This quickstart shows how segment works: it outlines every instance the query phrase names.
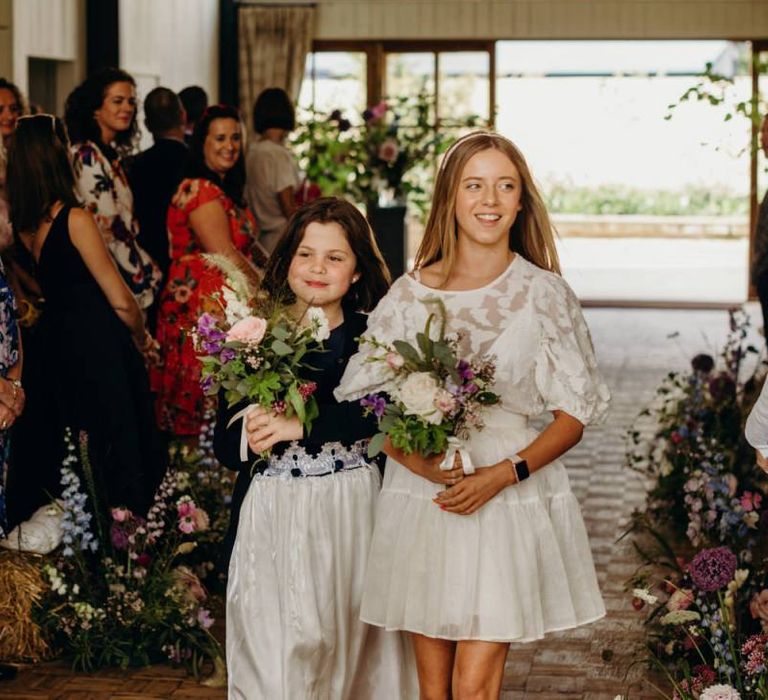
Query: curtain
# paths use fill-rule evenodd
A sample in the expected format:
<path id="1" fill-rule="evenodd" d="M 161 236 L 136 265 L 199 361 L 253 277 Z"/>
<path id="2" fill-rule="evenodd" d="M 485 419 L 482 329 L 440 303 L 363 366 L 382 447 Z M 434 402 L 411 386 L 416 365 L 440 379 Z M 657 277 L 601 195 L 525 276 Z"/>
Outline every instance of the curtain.
<path id="1" fill-rule="evenodd" d="M 240 106 L 249 128 L 252 128 L 251 114 L 254 101 L 263 89 L 271 87 L 282 87 L 295 102 L 298 98 L 307 55 L 310 50 L 314 33 L 315 7 L 277 7 L 241 6 L 238 11 L 239 75 L 239 90 Z"/>

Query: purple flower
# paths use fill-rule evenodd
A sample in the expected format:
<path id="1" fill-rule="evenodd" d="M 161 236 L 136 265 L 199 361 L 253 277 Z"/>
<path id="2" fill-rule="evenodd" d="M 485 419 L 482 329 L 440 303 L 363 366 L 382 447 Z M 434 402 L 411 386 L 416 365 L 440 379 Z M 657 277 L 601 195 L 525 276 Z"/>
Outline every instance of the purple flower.
<path id="1" fill-rule="evenodd" d="M 381 395 L 372 394 L 360 400 L 360 404 L 364 407 L 370 409 L 379 420 L 383 416 L 387 405 L 386 400 Z"/>
<path id="2" fill-rule="evenodd" d="M 725 586 L 733 579 L 737 565 L 737 557 L 727 546 L 701 550 L 694 558 L 689 567 L 691 578 L 696 587 L 705 592 L 713 592 Z"/>
<path id="3" fill-rule="evenodd" d="M 470 383 L 464 386 L 463 389 L 464 393 L 472 395 L 472 394 L 476 393 L 479 389 L 479 388 L 475 383 L 471 382 Z"/>
<path id="4" fill-rule="evenodd" d="M 233 348 L 224 347 L 221 351 L 219 358 L 223 365 L 233 360 L 236 356 L 236 352 Z"/>
<path id="5" fill-rule="evenodd" d="M 209 629 L 213 624 L 214 620 L 209 611 L 203 608 L 200 608 L 197 613 L 197 620 L 201 627 L 205 629 Z"/>
<path id="6" fill-rule="evenodd" d="M 210 374 L 201 380 L 200 385 L 203 391 L 207 393 L 210 390 L 214 383 L 214 379 Z"/>
<path id="7" fill-rule="evenodd" d="M 464 360 L 460 360 L 457 365 L 457 370 L 460 376 L 464 380 L 471 380 L 475 378 L 475 374 L 468 362 Z"/>
<path id="8" fill-rule="evenodd" d="M 202 349 L 206 354 L 213 355 L 218 354 L 222 349 L 223 345 L 221 342 L 205 340 L 201 344 Z"/>

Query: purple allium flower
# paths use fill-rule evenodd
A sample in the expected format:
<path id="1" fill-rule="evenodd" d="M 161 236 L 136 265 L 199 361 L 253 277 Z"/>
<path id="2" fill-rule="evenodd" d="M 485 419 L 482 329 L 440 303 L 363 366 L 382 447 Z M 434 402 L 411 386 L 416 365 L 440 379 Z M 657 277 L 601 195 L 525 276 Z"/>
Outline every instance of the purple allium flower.
<path id="1" fill-rule="evenodd" d="M 228 363 L 236 357 L 236 352 L 233 348 L 224 347 L 221 351 L 219 357 L 220 361 L 224 364 Z"/>
<path id="2" fill-rule="evenodd" d="M 383 396 L 372 394 L 360 400 L 360 404 L 364 407 L 370 409 L 379 420 L 384 414 L 387 404 Z"/>
<path id="3" fill-rule="evenodd" d="M 701 550 L 694 558 L 689 567 L 691 578 L 696 587 L 705 592 L 713 592 L 725 586 L 733 579 L 737 566 L 737 557 L 727 546 Z"/>

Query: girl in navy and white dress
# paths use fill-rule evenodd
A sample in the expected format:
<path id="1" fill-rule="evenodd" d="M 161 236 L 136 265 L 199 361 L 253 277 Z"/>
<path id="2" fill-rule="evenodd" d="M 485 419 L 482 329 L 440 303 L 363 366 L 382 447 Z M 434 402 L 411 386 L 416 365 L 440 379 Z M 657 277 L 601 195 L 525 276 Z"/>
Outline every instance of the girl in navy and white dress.
<path id="1" fill-rule="evenodd" d="M 272 700 L 388 700 L 415 697 L 415 672 L 406 662 L 406 638 L 362 623 L 359 616 L 364 573 L 380 482 L 379 468 L 366 459 L 366 443 L 377 427 L 356 402 L 336 401 L 332 395 L 367 323 L 362 312 L 371 310 L 386 291 L 390 279 L 365 218 L 349 202 L 328 198 L 314 201 L 293 215 L 269 262 L 263 284 L 269 292 L 289 298 L 298 317 L 310 305 L 322 308 L 332 329 L 322 352 L 307 353 L 305 379 L 316 382 L 320 415 L 307 433 L 298 420 L 254 406 L 241 424 L 226 427 L 243 405 L 220 409 L 214 444 L 218 458 L 230 467 L 240 463 L 241 426 L 246 432 L 250 458 L 241 467 L 236 494 L 248 489 L 238 513 L 237 495 L 232 516 L 238 519 L 227 589 L 227 660 L 230 699 L 268 698 Z M 249 468 L 258 453 L 270 449 L 270 459 L 257 461 L 252 481 Z"/>
<path id="2" fill-rule="evenodd" d="M 446 155 L 438 175 L 431 212 L 416 260 L 416 271 L 397 280 L 369 318 L 367 333 L 382 342 L 413 339 L 424 327 L 428 311 L 421 299 L 439 297 L 448 313 L 448 332 L 458 332 L 463 357 L 496 355 L 495 391 L 501 396 L 501 404 L 486 409 L 484 430 L 471 435 L 466 446 L 477 473 L 466 475 L 440 471 L 441 456 L 408 455 L 386 444 L 387 463 L 368 564 L 361 614 L 363 620 L 386 629 L 410 631 L 416 654 L 422 697 L 498 697 L 509 643 L 536 640 L 551 631 L 566 629 L 598 619 L 605 614 L 583 521 L 560 456 L 581 439 L 583 426 L 600 418 L 607 408 L 609 393 L 598 375 L 592 344 L 576 297 L 560 276 L 552 226 L 524 159 L 513 143 L 497 134 L 478 132 L 459 140 Z M 335 397 L 350 401 L 376 391 L 392 377 L 382 363 L 368 363 L 370 344 L 350 360 Z M 540 434 L 529 425 L 529 418 L 550 411 L 555 418 Z"/>

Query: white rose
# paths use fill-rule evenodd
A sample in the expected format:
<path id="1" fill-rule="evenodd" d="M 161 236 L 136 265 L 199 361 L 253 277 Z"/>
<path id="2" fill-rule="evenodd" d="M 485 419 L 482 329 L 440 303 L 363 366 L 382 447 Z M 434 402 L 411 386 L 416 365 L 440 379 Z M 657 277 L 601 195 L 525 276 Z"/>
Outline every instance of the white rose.
<path id="1" fill-rule="evenodd" d="M 727 685 L 714 685 L 703 690 L 699 697 L 702 700 L 740 700 L 741 697 L 739 692 L 731 686 Z"/>
<path id="2" fill-rule="evenodd" d="M 427 372 L 416 372 L 411 374 L 403 381 L 398 390 L 397 397 L 404 406 L 404 413 L 414 415 L 424 418 L 428 423 L 439 424 L 444 416 L 434 405 L 435 398 L 440 388 L 436 379 L 433 375 Z"/>
<path id="3" fill-rule="evenodd" d="M 323 310 L 317 307 L 309 307 L 307 311 L 307 316 L 311 330 L 312 336 L 315 341 L 321 342 L 329 338 L 330 334 L 330 326 L 326 315 Z"/>

